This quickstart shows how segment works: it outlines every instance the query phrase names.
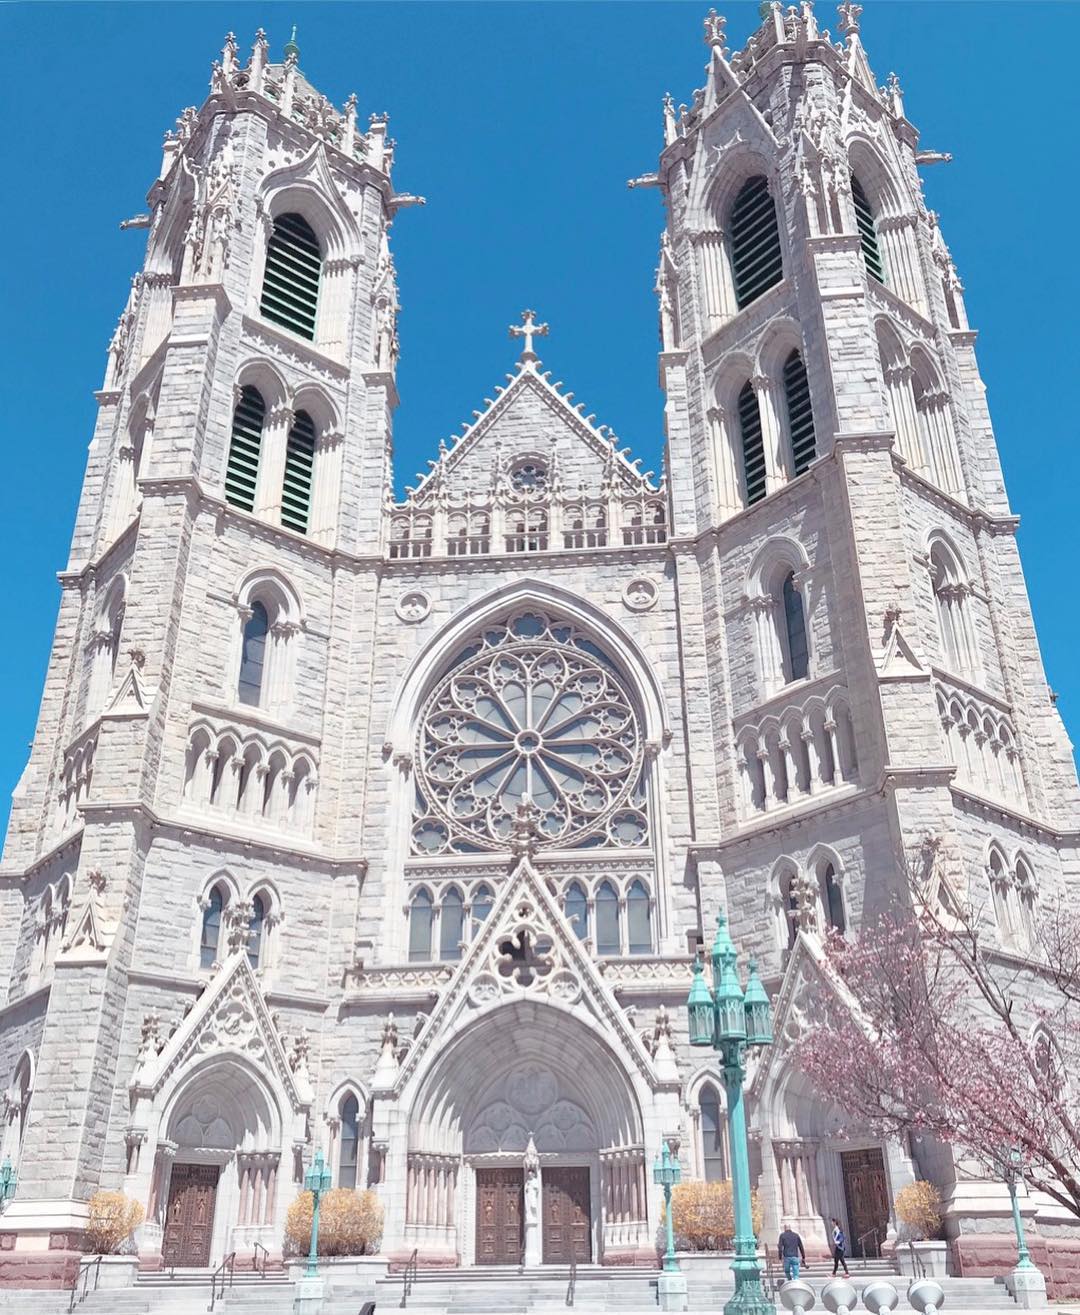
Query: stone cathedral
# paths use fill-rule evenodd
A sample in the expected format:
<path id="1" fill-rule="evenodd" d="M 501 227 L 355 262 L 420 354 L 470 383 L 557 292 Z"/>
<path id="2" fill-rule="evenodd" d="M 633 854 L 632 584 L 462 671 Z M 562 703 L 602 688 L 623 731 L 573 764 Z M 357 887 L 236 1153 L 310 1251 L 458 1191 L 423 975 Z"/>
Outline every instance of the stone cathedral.
<path id="1" fill-rule="evenodd" d="M 790 1051 L 828 994 L 821 943 L 830 928 L 850 936 L 902 886 L 905 847 L 936 836 L 984 889 L 1003 955 L 1023 950 L 1037 903 L 1075 893 L 1080 800 L 1070 747 L 1042 667 L 961 283 L 917 172 L 942 156 L 920 148 L 895 75 L 877 85 L 849 2 L 831 36 L 809 4 L 771 8 L 741 51 L 728 49 L 723 18 L 706 18 L 707 78 L 686 107 L 666 100 L 657 170 L 632 181 L 665 203 L 657 277 L 665 425 L 663 476 L 654 476 L 541 363 L 547 326 L 530 310 L 515 325 L 505 386 L 475 379 L 478 411 L 399 498 L 393 468 L 398 293 L 389 237 L 397 212 L 422 200 L 395 190 L 387 117 L 333 106 L 306 77 L 294 42 L 276 63 L 261 30 L 246 61 L 230 34 L 203 105 L 180 116 L 147 199 L 145 256 L 111 341 L 35 739 L 15 797 L 0 875 L 0 1148 L 19 1176 L 0 1223 L 2 1281 L 69 1273 L 95 1189 L 120 1188 L 147 1211 L 136 1238 L 142 1266 L 208 1266 L 261 1245 L 280 1255 L 285 1215 L 318 1149 L 339 1186 L 376 1191 L 384 1208 L 383 1255 L 462 1266 L 520 1263 L 526 1176 L 539 1161 L 539 1236 L 530 1263 L 655 1264 L 660 1199 L 650 1168 L 664 1137 L 677 1135 L 685 1178 L 727 1177 L 723 1086 L 711 1053 L 689 1049 L 685 1005 L 693 957 L 723 909 L 773 1000 L 777 1038 L 750 1081 L 751 1157 L 769 1239 L 786 1219 L 821 1253 L 831 1215 L 870 1250 L 895 1237 L 892 1199 L 914 1177 L 937 1181 L 968 1274 L 1010 1231 L 1008 1196 L 944 1149 L 837 1134 L 837 1112 L 804 1084 Z M 1035 1196 L 1024 1207 L 1040 1244 L 1080 1250 L 1059 1206 Z"/>

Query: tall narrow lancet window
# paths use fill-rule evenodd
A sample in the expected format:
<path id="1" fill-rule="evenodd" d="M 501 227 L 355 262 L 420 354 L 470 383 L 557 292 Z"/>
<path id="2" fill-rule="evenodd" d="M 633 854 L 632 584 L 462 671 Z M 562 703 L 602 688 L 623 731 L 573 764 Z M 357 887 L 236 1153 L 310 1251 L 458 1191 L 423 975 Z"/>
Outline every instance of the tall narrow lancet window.
<path id="1" fill-rule="evenodd" d="M 648 892 L 640 881 L 635 880 L 630 887 L 627 897 L 628 950 L 630 954 L 650 954 L 653 948 L 650 903 Z"/>
<path id="2" fill-rule="evenodd" d="M 464 930 L 463 900 L 459 891 L 452 886 L 442 896 L 440 911 L 440 959 L 449 963 L 461 959 Z"/>
<path id="3" fill-rule="evenodd" d="M 221 887 L 216 885 L 211 891 L 202 914 L 200 946 L 200 967 L 204 969 L 211 968 L 218 959 L 222 917 L 225 902 Z"/>
<path id="4" fill-rule="evenodd" d="M 315 449 L 315 431 L 312 419 L 306 411 L 300 410 L 296 414 L 287 439 L 282 499 L 281 521 L 284 526 L 300 533 L 306 533 L 309 525 Z"/>
<path id="5" fill-rule="evenodd" d="M 794 573 L 790 571 L 784 579 L 782 587 L 782 600 L 784 620 L 785 652 L 785 676 L 788 682 L 804 679 L 808 676 L 808 647 L 804 609 L 802 596 L 796 585 Z"/>
<path id="6" fill-rule="evenodd" d="M 471 907 L 472 917 L 472 930 L 474 936 L 478 933 L 491 912 L 494 901 L 493 891 L 485 884 L 481 884 L 473 894 Z"/>
<path id="7" fill-rule="evenodd" d="M 225 498 L 230 504 L 246 511 L 252 511 L 254 507 L 260 459 L 262 434 L 265 417 L 265 402 L 258 390 L 245 384 L 235 408 L 225 478 Z"/>
<path id="8" fill-rule="evenodd" d="M 410 962 L 426 962 L 431 960 L 432 953 L 433 905 L 430 894 L 422 889 L 416 892 L 411 901 L 409 913 L 409 943 L 408 956 Z"/>
<path id="9" fill-rule="evenodd" d="M 852 173 L 851 184 L 857 227 L 861 242 L 862 253 L 868 274 L 879 283 L 885 284 L 886 280 L 884 264 L 879 243 L 875 216 L 869 200 L 858 178 Z"/>
<path id="10" fill-rule="evenodd" d="M 580 940 L 586 939 L 589 933 L 588 904 L 585 892 L 577 882 L 573 882 L 566 890 L 564 906 L 566 918 L 575 934 Z"/>
<path id="11" fill-rule="evenodd" d="M 846 918 L 841 884 L 833 863 L 827 863 L 822 872 L 821 879 L 823 900 L 829 927 L 843 935 L 846 930 Z"/>
<path id="12" fill-rule="evenodd" d="M 267 638 L 269 630 L 269 617 L 265 605 L 257 600 L 251 607 L 251 613 L 244 625 L 238 686 L 239 702 L 252 706 L 260 706 L 266 659 Z"/>
<path id="13" fill-rule="evenodd" d="M 701 1089 L 699 1099 L 700 1124 L 702 1143 L 703 1175 L 706 1182 L 724 1181 L 728 1178 L 724 1141 L 724 1127 L 719 1096 L 716 1087 L 707 1082 Z"/>
<path id="14" fill-rule="evenodd" d="M 813 417 L 808 380 L 805 366 L 798 351 L 792 351 L 783 366 L 783 385 L 788 417 L 788 428 L 791 450 L 793 475 L 797 476 L 803 473 L 814 460 L 817 454 Z"/>
<path id="15" fill-rule="evenodd" d="M 346 1189 L 355 1189 L 357 1182 L 357 1174 L 360 1140 L 360 1112 L 358 1098 L 351 1093 L 343 1101 L 340 1107 L 340 1145 L 337 1186 Z"/>
<path id="16" fill-rule="evenodd" d="M 249 963 L 253 969 L 257 969 L 261 966 L 263 955 L 266 930 L 266 923 L 267 911 L 264 896 L 256 894 L 252 901 L 252 910 L 249 926 L 249 933 L 247 951 Z"/>
<path id="17" fill-rule="evenodd" d="M 314 341 L 322 259 L 318 239 L 308 222 L 298 213 L 288 213 L 276 217 L 268 245 L 260 308 L 262 316 L 304 338 Z"/>
<path id="18" fill-rule="evenodd" d="M 766 177 L 758 175 L 747 180 L 739 190 L 732 209 L 729 223 L 732 267 L 737 307 L 743 308 L 781 280 L 783 273 L 780 236 L 775 206 Z"/>
<path id="19" fill-rule="evenodd" d="M 595 905 L 596 929 L 596 954 L 601 955 L 618 955 L 621 951 L 621 945 L 619 921 L 619 904 L 618 897 L 613 887 L 605 880 L 597 891 Z"/>
<path id="20" fill-rule="evenodd" d="M 737 404 L 741 441 L 746 504 L 750 505 L 764 497 L 767 492 L 765 455 L 761 420 L 758 399 L 749 380 L 739 393 Z"/>

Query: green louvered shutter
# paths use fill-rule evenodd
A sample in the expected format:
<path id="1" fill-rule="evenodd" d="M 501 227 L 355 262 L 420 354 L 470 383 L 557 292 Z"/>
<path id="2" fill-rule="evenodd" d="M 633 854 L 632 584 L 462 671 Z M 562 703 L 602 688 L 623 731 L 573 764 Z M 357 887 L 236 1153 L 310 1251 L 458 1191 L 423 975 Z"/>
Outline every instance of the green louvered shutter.
<path id="1" fill-rule="evenodd" d="M 782 279 L 783 273 L 780 239 L 775 205 L 769 192 L 767 179 L 760 175 L 748 179 L 739 190 L 731 213 L 730 224 L 731 255 L 736 299 L 739 308 L 744 307 Z"/>
<path id="2" fill-rule="evenodd" d="M 295 213 L 287 213 L 276 218 L 268 246 L 261 302 L 261 314 L 266 318 L 309 340 L 314 340 L 321 267 L 321 253 L 315 233 L 303 217 Z"/>
<path id="3" fill-rule="evenodd" d="M 865 263 L 869 275 L 882 284 L 886 283 L 884 265 L 878 241 L 874 214 L 864 190 L 855 174 L 850 177 L 856 218 Z"/>
<path id="4" fill-rule="evenodd" d="M 804 364 L 798 352 L 794 350 L 788 357 L 783 369 L 783 383 L 788 415 L 794 474 L 798 476 L 806 470 L 816 457 L 816 443 L 808 379 Z"/>
<path id="5" fill-rule="evenodd" d="M 288 436 L 282 496 L 281 520 L 283 525 L 301 533 L 307 533 L 310 510 L 315 444 L 314 425 L 307 411 L 297 411 Z"/>
<path id="6" fill-rule="evenodd" d="M 259 466 L 262 432 L 265 415 L 265 406 L 262 396 L 254 387 L 244 386 L 235 409 L 225 479 L 225 496 L 228 503 L 247 511 L 253 511 Z"/>
<path id="7" fill-rule="evenodd" d="M 760 500 L 766 493 L 766 466 L 759 407 L 757 398 L 749 381 L 741 391 L 738 398 L 738 409 L 742 446 L 746 497 L 748 505 Z"/>

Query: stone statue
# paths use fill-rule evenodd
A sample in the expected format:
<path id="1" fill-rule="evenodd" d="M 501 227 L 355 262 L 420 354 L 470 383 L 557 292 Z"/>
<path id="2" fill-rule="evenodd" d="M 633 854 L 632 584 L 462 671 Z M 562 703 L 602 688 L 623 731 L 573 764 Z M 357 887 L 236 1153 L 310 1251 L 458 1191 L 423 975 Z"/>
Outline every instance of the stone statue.
<path id="1" fill-rule="evenodd" d="M 540 1231 L 540 1201 L 541 1189 L 539 1156 L 531 1134 L 523 1158 L 524 1182 L 524 1209 L 523 1213 L 524 1235 L 524 1266 L 538 1266 L 542 1261 Z"/>

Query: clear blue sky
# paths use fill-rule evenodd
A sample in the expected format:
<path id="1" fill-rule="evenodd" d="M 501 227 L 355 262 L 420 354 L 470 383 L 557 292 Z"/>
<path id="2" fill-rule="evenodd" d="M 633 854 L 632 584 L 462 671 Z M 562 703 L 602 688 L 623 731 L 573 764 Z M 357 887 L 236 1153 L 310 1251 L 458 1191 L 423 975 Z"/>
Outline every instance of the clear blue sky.
<path id="1" fill-rule="evenodd" d="M 10 4 L 3 7 L 4 76 L 0 83 L 8 196 L 1 212 L 7 473 L 0 486 L 0 537 L 7 562 L 5 642 L 0 647 L 0 820 L 33 733 L 59 596 L 54 572 L 64 566 L 107 347 L 145 236 L 117 231 L 119 221 L 141 210 L 159 164 L 162 135 L 185 105 L 201 102 L 226 29 L 234 29 L 246 56 L 256 27 L 265 26 L 276 58 L 296 21 L 303 71 L 337 104 L 355 89 L 362 114 L 388 110 L 397 144 L 396 187 L 426 195 L 429 204 L 400 214 L 393 236 L 403 305 L 396 442 L 401 485 L 500 381 L 517 354 L 506 327 L 527 304 L 552 324 L 544 362 L 650 466 L 660 467 L 661 421 L 653 276 L 661 214 L 657 192 L 626 190 L 625 179 L 656 167 L 662 94 L 689 101 L 707 58 L 700 24 L 708 3 L 294 3 Z M 1048 671 L 1070 729 L 1080 727 L 1075 560 L 1065 546 L 1080 474 L 1075 386 L 1077 363 L 1075 8 L 1063 4 L 866 1 L 861 27 L 879 83 L 896 69 L 924 147 L 954 152 L 954 163 L 925 170 L 926 189 L 963 278 L 1014 510 L 1022 515 L 1021 545 Z M 756 24 L 757 4 L 718 4 L 739 44 Z M 819 2 L 819 22 L 836 30 L 835 8 Z"/>

